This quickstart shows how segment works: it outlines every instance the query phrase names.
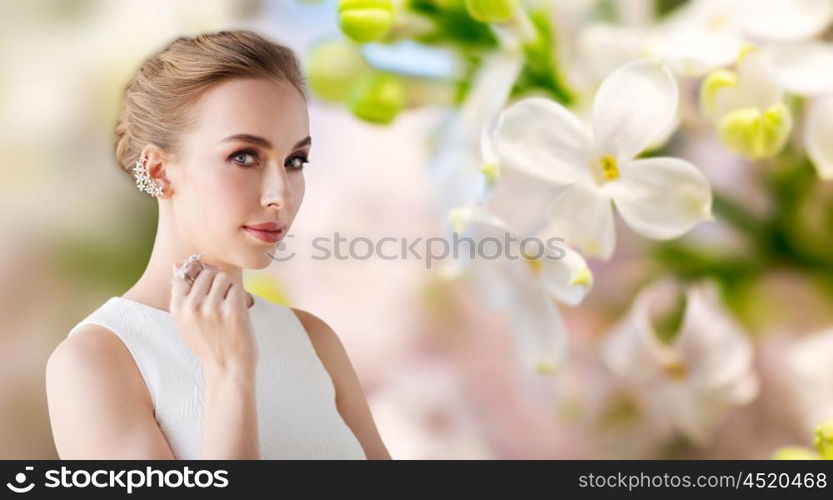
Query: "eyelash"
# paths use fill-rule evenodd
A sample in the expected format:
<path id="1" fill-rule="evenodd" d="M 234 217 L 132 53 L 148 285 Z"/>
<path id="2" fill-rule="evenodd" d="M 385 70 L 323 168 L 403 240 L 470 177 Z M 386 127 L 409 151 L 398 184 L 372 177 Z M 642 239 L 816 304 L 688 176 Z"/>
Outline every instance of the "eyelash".
<path id="1" fill-rule="evenodd" d="M 296 158 L 301 160 L 300 166 L 294 167 L 288 167 L 292 170 L 300 170 L 304 168 L 303 164 L 309 163 L 309 160 L 307 156 L 302 154 L 296 154 L 289 158 L 290 161 Z M 247 149 L 243 149 L 245 150 L 240 150 L 233 153 L 227 158 L 232 161 L 236 156 L 244 154 L 249 154 L 255 157 L 259 157 L 258 152 L 253 150 Z M 234 163 L 242 168 L 251 168 L 251 165 L 245 165 L 235 161 Z"/>

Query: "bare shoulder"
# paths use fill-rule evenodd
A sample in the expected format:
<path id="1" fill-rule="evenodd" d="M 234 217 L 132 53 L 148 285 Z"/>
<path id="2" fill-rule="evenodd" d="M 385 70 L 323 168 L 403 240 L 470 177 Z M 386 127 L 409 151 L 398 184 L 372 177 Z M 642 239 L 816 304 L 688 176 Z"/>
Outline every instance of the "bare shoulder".
<path id="1" fill-rule="evenodd" d="M 59 418 L 65 416 L 65 409 L 70 406 L 89 404 L 101 405 L 105 401 L 129 402 L 134 409 L 138 405 L 152 409 L 152 400 L 137 365 L 126 346 L 116 334 L 103 326 L 92 324 L 86 324 L 73 334 L 62 340 L 51 353 L 46 364 L 46 388 L 50 411 L 55 411 L 52 417 Z"/>
<path id="2" fill-rule="evenodd" d="M 143 378 L 128 349 L 117 335 L 108 329 L 99 325 L 87 324 L 58 344 L 48 358 L 45 370 L 45 381 L 50 422 L 57 451 L 62 459 L 83 459 L 168 457 L 170 453 L 157 437 L 147 434 L 153 422 L 153 405 Z M 138 442 L 142 432 L 145 443 Z"/>
<path id="3" fill-rule="evenodd" d="M 359 441 L 368 459 L 391 459 L 390 455 L 382 440 L 373 418 L 358 376 L 340 339 L 330 326 L 320 318 L 310 312 L 295 308 L 291 308 L 304 327 L 318 355 L 329 374 L 336 390 L 336 405 L 343 419 Z"/>
<path id="4" fill-rule="evenodd" d="M 291 309 L 299 319 L 307 333 L 318 354 L 326 364 L 330 359 L 325 360 L 323 356 L 331 357 L 338 354 L 344 349 L 340 339 L 330 326 L 319 317 L 307 311 L 292 307 Z M 328 370 L 335 367 L 327 366 Z"/>
<path id="5" fill-rule="evenodd" d="M 94 324 L 84 324 L 78 331 L 62 340 L 49 356 L 46 367 L 48 379 L 59 385 L 65 384 L 67 380 L 72 380 L 76 383 L 82 382 L 84 378 L 106 378 L 115 382 L 124 389 L 131 389 L 141 393 L 141 389 L 146 389 L 140 373 L 128 349 L 117 335 L 105 327 Z"/>

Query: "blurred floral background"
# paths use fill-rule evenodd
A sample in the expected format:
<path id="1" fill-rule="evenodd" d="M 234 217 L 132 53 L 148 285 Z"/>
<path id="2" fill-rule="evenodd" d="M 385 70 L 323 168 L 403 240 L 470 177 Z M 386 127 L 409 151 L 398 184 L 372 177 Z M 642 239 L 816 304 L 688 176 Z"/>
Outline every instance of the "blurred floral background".
<path id="1" fill-rule="evenodd" d="M 3 237 L 0 241 L 0 458 L 55 459 L 44 388 L 45 359 L 73 326 L 112 295 L 120 295 L 138 279 L 147 261 L 155 234 L 156 206 L 118 170 L 111 147 L 121 89 L 144 58 L 179 35 L 226 29 L 252 29 L 297 51 L 309 82 L 312 149 L 305 201 L 291 230 L 299 242 L 334 233 L 370 239 L 505 235 L 561 239 L 560 259 L 520 247 L 521 259 L 445 259 L 430 266 L 415 258 L 320 260 L 298 257 L 246 275 L 247 289 L 268 299 L 314 311 L 340 335 L 360 377 L 382 437 L 396 459 L 594 458 L 833 458 L 833 162 L 833 1 L 829 0 L 215 0 L 195 1 L 38 0 L 0 3 L 0 121 L 0 181 Z"/>

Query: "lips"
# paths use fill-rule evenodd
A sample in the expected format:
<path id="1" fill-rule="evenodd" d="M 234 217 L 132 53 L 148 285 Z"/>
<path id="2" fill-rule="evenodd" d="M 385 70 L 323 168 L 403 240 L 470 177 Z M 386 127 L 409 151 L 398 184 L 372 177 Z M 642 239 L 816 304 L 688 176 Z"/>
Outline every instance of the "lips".
<path id="1" fill-rule="evenodd" d="M 274 243 L 278 241 L 282 238 L 284 230 L 284 226 L 274 222 L 242 227 L 250 234 L 262 241 L 269 243 Z"/>
<path id="2" fill-rule="evenodd" d="M 243 226 L 253 229 L 263 231 L 269 231 L 273 232 L 280 231 L 285 227 L 283 225 L 276 222 L 268 222 L 260 224 L 253 225 L 249 225 Z"/>

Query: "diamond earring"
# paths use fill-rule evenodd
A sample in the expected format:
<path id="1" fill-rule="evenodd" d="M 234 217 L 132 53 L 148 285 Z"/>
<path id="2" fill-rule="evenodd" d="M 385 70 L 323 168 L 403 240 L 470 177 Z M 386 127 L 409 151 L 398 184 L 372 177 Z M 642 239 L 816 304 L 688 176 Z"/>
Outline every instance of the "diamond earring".
<path id="1" fill-rule="evenodd" d="M 149 175 L 145 165 L 146 157 L 144 153 L 140 156 L 132 170 L 135 178 L 137 187 L 142 191 L 147 193 L 154 197 L 157 197 L 161 195 L 163 191 L 162 187 L 157 184 Z"/>

